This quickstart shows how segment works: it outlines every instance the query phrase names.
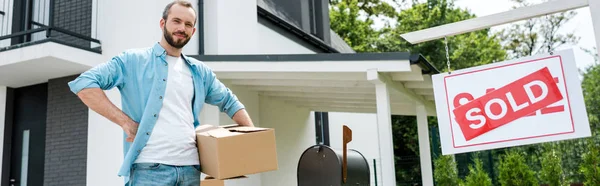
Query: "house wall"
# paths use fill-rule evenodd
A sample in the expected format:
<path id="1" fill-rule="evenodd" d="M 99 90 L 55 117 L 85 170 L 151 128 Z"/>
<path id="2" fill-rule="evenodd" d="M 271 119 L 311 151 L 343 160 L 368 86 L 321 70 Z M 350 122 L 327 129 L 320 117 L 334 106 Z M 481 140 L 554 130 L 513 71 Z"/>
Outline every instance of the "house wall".
<path id="1" fill-rule="evenodd" d="M 129 0 L 125 1 L 107 0 L 97 1 L 97 25 L 92 25 L 97 31 L 97 37 L 102 43 L 103 54 L 107 60 L 111 57 L 127 49 L 136 48 L 150 47 L 161 39 L 162 30 L 160 28 L 160 21 L 162 14 L 165 5 L 172 1 L 170 0 L 158 0 L 150 2 L 143 0 Z M 194 55 L 198 54 L 198 32 L 196 32 L 188 43 L 183 49 L 183 53 L 187 55 Z M 190 0 L 197 11 L 198 0 Z M 200 28 L 198 24 L 195 27 Z"/>
<path id="2" fill-rule="evenodd" d="M 3 149 L 4 147 L 4 132 L 5 122 L 6 104 L 6 99 L 7 87 L 3 86 L 0 86 L 0 149 Z M 3 153 L 0 153 L 0 175 L 2 175 L 2 167 Z M 2 176 L 0 176 L 0 183 L 4 182 L 6 180 L 2 180 Z"/>
<path id="3" fill-rule="evenodd" d="M 95 112 L 90 110 L 88 113 L 87 123 L 88 121 L 87 152 L 87 162 L 86 173 L 87 175 L 86 182 L 88 186 L 122 185 L 124 184 L 124 180 L 116 175 L 123 161 L 123 130 L 117 125 Z M 121 98 L 117 89 L 113 89 L 105 92 L 110 101 L 119 108 L 121 108 Z"/>
<path id="4" fill-rule="evenodd" d="M 263 18 L 257 17 L 256 6 L 256 1 L 236 0 L 230 1 L 204 0 L 206 33 L 205 38 L 206 54 L 289 54 L 314 53 L 318 50 L 296 37 L 279 28 Z M 307 148 L 315 144 L 315 134 L 313 113 L 307 109 L 298 108 L 292 105 L 275 100 L 260 96 L 258 92 L 248 90 L 242 87 L 233 86 L 226 84 L 238 97 L 245 105 L 256 126 L 275 129 L 279 170 L 252 175 L 248 175 L 248 179 L 227 182 L 227 186 L 265 186 L 296 185 L 296 175 L 297 163 L 302 152 Z M 234 122 L 224 114 L 218 112 L 215 107 L 206 105 L 201 120 L 206 123 L 230 124 Z"/>
<path id="5" fill-rule="evenodd" d="M 330 147 L 337 149 L 343 149 L 342 142 L 343 137 L 342 128 L 344 124 L 352 130 L 353 137 L 352 141 L 347 145 L 348 149 L 353 149 L 359 151 L 365 158 L 369 164 L 371 177 L 371 185 L 375 185 L 375 176 L 377 176 L 378 185 L 382 185 L 381 178 L 381 172 L 377 172 L 377 175 L 375 175 L 373 160 L 376 159 L 376 165 L 378 168 L 381 166 L 379 156 L 379 148 L 377 122 L 376 114 L 349 113 L 337 112 L 328 112 L 329 117 Z"/>
<path id="6" fill-rule="evenodd" d="M 88 121 L 88 109 L 70 90 L 67 83 L 76 77 L 73 76 L 48 80 L 48 97 L 46 127 L 45 156 L 44 167 L 44 185 L 86 185 L 86 180 Z"/>
<path id="7" fill-rule="evenodd" d="M 297 164 L 302 153 L 309 147 L 316 144 L 315 135 L 314 115 L 310 110 L 296 107 L 277 100 L 270 99 L 266 97 L 260 97 L 260 116 L 262 123 L 261 127 L 274 128 L 275 130 L 276 138 L 277 154 L 279 166 L 277 171 L 262 173 L 263 186 L 297 185 Z"/>
<path id="8" fill-rule="evenodd" d="M 263 18 L 258 18 L 258 33 L 260 53 L 263 54 L 304 54 L 319 53 L 322 51 L 307 43 L 296 36 L 289 33 L 289 31 L 286 31 L 267 20 Z"/>

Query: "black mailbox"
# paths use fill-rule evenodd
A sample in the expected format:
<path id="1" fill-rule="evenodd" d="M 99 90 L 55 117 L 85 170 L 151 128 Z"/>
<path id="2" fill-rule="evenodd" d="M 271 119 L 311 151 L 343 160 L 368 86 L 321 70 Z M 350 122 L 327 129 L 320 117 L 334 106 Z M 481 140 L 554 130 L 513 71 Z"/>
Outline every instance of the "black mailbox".
<path id="1" fill-rule="evenodd" d="M 370 171 L 368 163 L 365 158 L 360 152 L 351 149 L 347 149 L 346 144 L 351 141 L 351 130 L 346 126 L 344 126 L 344 137 L 343 150 L 333 149 L 328 146 L 322 145 L 315 145 L 310 147 L 304 151 L 299 160 L 297 174 L 298 186 L 370 186 Z"/>

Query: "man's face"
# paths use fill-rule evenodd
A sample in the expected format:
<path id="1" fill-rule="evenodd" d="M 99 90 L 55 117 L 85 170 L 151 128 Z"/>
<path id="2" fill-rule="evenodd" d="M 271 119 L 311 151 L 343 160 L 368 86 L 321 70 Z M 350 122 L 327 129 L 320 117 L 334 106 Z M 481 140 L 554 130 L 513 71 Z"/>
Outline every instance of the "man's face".
<path id="1" fill-rule="evenodd" d="M 195 21 L 195 16 L 194 11 L 190 8 L 189 8 L 176 4 L 171 7 L 167 20 L 161 20 L 161 25 L 163 28 L 163 34 L 167 43 L 174 47 L 179 49 L 183 47 L 188 43 L 192 36 L 195 32 L 196 28 L 194 27 Z"/>

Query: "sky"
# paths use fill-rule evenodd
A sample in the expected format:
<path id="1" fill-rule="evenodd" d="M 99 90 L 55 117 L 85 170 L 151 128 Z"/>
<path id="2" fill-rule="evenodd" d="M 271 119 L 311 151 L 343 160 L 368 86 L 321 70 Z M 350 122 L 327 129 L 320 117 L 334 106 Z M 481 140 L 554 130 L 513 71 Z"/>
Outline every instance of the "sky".
<path id="1" fill-rule="evenodd" d="M 572 48 L 575 49 L 577 67 L 582 70 L 586 67 L 594 63 L 593 57 L 579 49 L 581 48 L 592 49 L 596 46 L 594 33 L 590 11 L 589 7 L 576 9 L 577 15 L 563 26 L 562 30 L 559 31 L 563 33 L 568 32 L 574 32 L 576 36 L 580 37 L 579 43 L 575 45 L 564 45 L 557 50 Z M 509 0 L 456 0 L 455 5 L 459 7 L 469 9 L 474 14 L 480 17 L 511 10 L 514 4 Z M 510 25 L 508 24 L 492 27 L 492 30 L 497 30 Z M 531 1 L 534 3 L 538 3 L 540 1 Z"/>

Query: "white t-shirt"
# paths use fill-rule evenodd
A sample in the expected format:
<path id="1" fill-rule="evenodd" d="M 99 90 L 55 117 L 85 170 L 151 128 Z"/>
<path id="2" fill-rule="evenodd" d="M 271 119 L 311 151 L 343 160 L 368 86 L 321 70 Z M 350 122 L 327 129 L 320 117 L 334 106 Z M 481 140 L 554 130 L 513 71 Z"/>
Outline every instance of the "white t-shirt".
<path id="1" fill-rule="evenodd" d="M 145 147 L 142 150 L 135 163 L 161 163 L 171 165 L 195 165 L 199 164 L 198 153 L 196 142 L 195 130 L 193 124 L 194 120 L 192 112 L 192 99 L 194 93 L 192 75 L 190 70 L 185 61 L 180 57 L 167 56 L 166 59 L 168 63 L 168 76 L 165 94 L 163 97 L 163 105 L 158 116 L 156 124 Z M 141 136 L 146 134 L 137 134 Z"/>

